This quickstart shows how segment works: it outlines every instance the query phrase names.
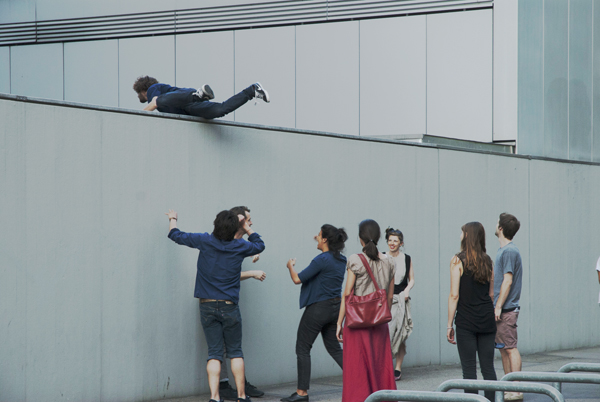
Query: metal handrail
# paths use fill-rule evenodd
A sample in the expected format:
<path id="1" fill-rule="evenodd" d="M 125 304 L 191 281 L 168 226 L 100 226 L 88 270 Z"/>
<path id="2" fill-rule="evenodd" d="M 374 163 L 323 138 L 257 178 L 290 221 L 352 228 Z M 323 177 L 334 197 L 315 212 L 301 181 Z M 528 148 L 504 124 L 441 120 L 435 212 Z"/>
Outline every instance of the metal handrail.
<path id="1" fill-rule="evenodd" d="M 535 372 L 531 372 L 513 372 L 506 375 L 500 380 L 505 381 L 535 381 L 559 383 L 585 383 L 600 384 L 600 375 L 593 374 L 569 373 Z M 558 390 L 561 388 L 554 387 Z"/>
<path id="2" fill-rule="evenodd" d="M 381 390 L 370 395 L 364 402 L 396 401 L 410 401 L 433 402 L 489 402 L 486 398 L 480 395 L 472 394 L 446 393 L 441 392 L 421 391 L 399 390 Z"/>
<path id="3" fill-rule="evenodd" d="M 557 372 L 562 373 L 569 373 L 574 371 L 595 372 L 600 372 L 600 364 L 596 363 L 590 363 L 572 362 L 574 363 L 569 363 L 561 367 Z M 555 388 L 561 391 L 561 382 L 557 382 L 553 384 Z"/>
<path id="4" fill-rule="evenodd" d="M 564 397 L 560 392 L 551 386 L 545 384 L 522 382 L 517 383 L 508 381 L 474 380 L 464 380 L 456 379 L 443 382 L 435 391 L 444 392 L 454 389 L 494 391 L 504 391 L 502 392 L 496 392 L 496 402 L 504 402 L 504 392 L 525 392 L 543 394 L 547 395 L 552 398 L 556 402 L 564 402 Z"/>

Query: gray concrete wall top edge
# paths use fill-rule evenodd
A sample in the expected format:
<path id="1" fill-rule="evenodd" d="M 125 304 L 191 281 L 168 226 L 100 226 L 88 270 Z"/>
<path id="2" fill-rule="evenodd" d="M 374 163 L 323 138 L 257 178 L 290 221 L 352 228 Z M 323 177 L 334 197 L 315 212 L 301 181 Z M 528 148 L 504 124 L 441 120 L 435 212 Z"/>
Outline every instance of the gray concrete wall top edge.
<path id="1" fill-rule="evenodd" d="M 481 154 L 485 154 L 513 158 L 556 162 L 561 163 L 584 165 L 600 166 L 598 162 L 577 161 L 564 159 L 535 156 L 530 155 L 510 154 L 485 150 L 471 149 L 441 144 L 423 143 L 416 143 L 407 141 L 377 137 L 370 137 L 341 134 L 311 130 L 284 127 L 266 126 L 262 125 L 236 122 L 207 120 L 198 117 L 163 113 L 103 106 L 92 105 L 80 103 L 47 99 L 0 93 L 0 99 L 19 102 L 41 104 L 63 107 L 75 108 L 100 111 L 105 112 L 138 115 L 153 118 L 181 120 L 193 122 L 201 122 L 207 124 L 212 124 L 245 128 L 251 128 L 270 131 L 276 131 L 307 135 L 330 137 L 355 141 L 386 143 L 403 146 L 440 149 Z"/>

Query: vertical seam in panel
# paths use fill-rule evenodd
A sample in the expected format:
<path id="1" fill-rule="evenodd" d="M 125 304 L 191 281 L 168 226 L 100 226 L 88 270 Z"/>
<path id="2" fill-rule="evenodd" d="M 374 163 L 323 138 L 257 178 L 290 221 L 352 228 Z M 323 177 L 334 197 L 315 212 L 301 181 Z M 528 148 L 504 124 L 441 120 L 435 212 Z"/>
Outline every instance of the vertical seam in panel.
<path id="1" fill-rule="evenodd" d="M 360 43 L 361 33 L 360 29 L 361 25 L 361 21 L 359 19 L 358 24 L 358 134 L 360 137 L 361 133 L 361 67 L 360 63 L 361 59 L 361 50 Z"/>
<path id="2" fill-rule="evenodd" d="M 544 8 L 545 2 L 542 2 L 542 55 L 542 61 L 541 59 L 542 67 L 542 89 L 541 93 L 542 107 L 542 154 L 546 156 L 545 137 L 545 100 L 544 96 L 545 92 L 545 6 Z"/>
<path id="3" fill-rule="evenodd" d="M 528 291 L 530 296 L 529 299 L 529 304 L 528 306 L 530 312 L 532 307 L 531 299 L 532 301 L 531 292 L 531 256 L 532 252 L 531 247 L 531 175 L 530 173 L 532 161 L 530 159 L 527 164 L 528 168 L 528 227 L 529 225 L 528 246 L 529 250 L 528 255 Z M 529 329 L 529 340 L 531 340 L 531 330 L 532 326 L 530 322 Z"/>
<path id="4" fill-rule="evenodd" d="M 570 159 L 570 0 L 568 0 L 567 7 L 568 7 L 567 14 L 567 159 Z"/>
<path id="5" fill-rule="evenodd" d="M 592 27 L 591 38 L 592 38 L 591 49 L 591 97 L 590 95 L 591 101 L 591 129 L 590 133 L 591 139 L 591 148 L 590 161 L 593 162 L 594 160 L 594 76 L 593 72 L 594 68 L 594 36 L 595 38 L 594 32 L 595 28 L 594 23 L 594 3 L 592 0 L 592 8 L 591 13 Z"/>
<path id="6" fill-rule="evenodd" d="M 117 39 L 117 104 L 119 108 L 120 106 L 120 39 Z"/>
<path id="7" fill-rule="evenodd" d="M 174 78 L 174 85 L 177 86 L 177 35 L 174 35 Z"/>
<path id="8" fill-rule="evenodd" d="M 12 94 L 12 46 L 10 46 L 8 47 L 9 51 L 9 93 Z"/>
<path id="9" fill-rule="evenodd" d="M 297 26 L 294 26 L 294 59 L 295 57 L 294 64 L 294 127 L 298 129 L 297 122 Z"/>
<path id="10" fill-rule="evenodd" d="M 62 42 L 62 71 L 63 75 L 62 90 L 62 100 L 66 100 L 65 97 L 65 54 L 64 56 L 65 50 L 65 44 L 66 43 Z"/>
<path id="11" fill-rule="evenodd" d="M 234 94 L 237 93 L 236 90 L 235 72 L 236 68 L 236 61 L 235 52 L 236 46 L 235 44 L 236 32 L 237 31 L 233 30 L 232 35 L 232 44 L 233 62 L 232 75 Z M 233 121 L 236 121 L 236 112 L 234 109 L 233 114 Z"/>
<path id="12" fill-rule="evenodd" d="M 495 37 L 494 32 L 495 26 L 494 9 L 492 6 L 492 25 L 491 23 L 492 29 L 492 41 L 491 45 L 492 49 L 492 63 L 491 67 L 492 75 L 491 85 L 492 103 L 491 118 L 491 122 L 492 144 L 495 140 L 494 119 L 494 82 L 495 74 L 494 63 L 495 43 L 494 39 Z"/>
<path id="13" fill-rule="evenodd" d="M 426 14 L 425 19 L 425 77 L 425 116 L 425 133 L 423 134 L 428 134 L 428 17 Z"/>
<path id="14" fill-rule="evenodd" d="M 441 220 L 441 188 L 440 159 L 440 151 L 441 150 L 437 149 L 437 158 L 438 191 L 438 250 L 438 277 L 441 278 L 442 277 L 441 266 L 441 240 L 440 236 Z M 439 363 L 442 364 L 442 340 L 439 336 L 438 346 L 439 344 Z M 438 295 L 442 294 L 441 284 L 441 280 L 438 280 Z M 443 317 L 443 307 L 440 313 L 440 322 L 444 322 L 441 319 Z M 440 326 L 440 331 L 442 332 Z"/>

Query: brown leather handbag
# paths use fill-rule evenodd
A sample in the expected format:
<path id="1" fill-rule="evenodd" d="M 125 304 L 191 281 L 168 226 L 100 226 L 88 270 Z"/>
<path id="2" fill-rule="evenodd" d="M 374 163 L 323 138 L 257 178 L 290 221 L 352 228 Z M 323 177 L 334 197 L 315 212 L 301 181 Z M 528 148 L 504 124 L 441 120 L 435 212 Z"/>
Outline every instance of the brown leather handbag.
<path id="1" fill-rule="evenodd" d="M 365 256 L 362 253 L 358 255 L 361 259 L 369 275 L 375 286 L 376 291 L 370 294 L 363 296 L 354 296 L 354 287 L 350 294 L 345 300 L 346 313 L 345 320 L 345 325 L 351 328 L 365 328 L 375 326 L 389 322 L 392 318 L 388 303 L 387 294 L 385 289 L 380 289 L 375 279 L 369 264 Z"/>

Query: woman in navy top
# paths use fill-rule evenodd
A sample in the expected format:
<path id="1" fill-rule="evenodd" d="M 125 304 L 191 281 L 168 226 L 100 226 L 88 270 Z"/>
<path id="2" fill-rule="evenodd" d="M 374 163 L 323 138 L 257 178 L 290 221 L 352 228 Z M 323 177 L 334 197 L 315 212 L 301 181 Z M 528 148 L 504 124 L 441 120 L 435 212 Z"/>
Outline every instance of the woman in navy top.
<path id="1" fill-rule="evenodd" d="M 325 223 L 315 238 L 317 242 L 317 248 L 323 252 L 313 259 L 309 266 L 299 273 L 294 270 L 296 259 L 290 259 L 287 264 L 292 280 L 295 284 L 302 284 L 300 296 L 300 308 L 306 307 L 298 327 L 296 347 L 298 378 L 297 391 L 289 397 L 280 400 L 290 402 L 308 401 L 308 392 L 310 379 L 311 363 L 310 351 L 317 336 L 321 333 L 326 349 L 340 367 L 343 368 L 343 352 L 336 338 L 336 329 L 341 299 L 341 292 L 346 266 L 346 259 L 341 253 L 348 236 L 344 230 Z"/>
<path id="2" fill-rule="evenodd" d="M 447 338 L 450 343 L 457 345 L 464 379 L 476 379 L 476 355 L 478 355 L 482 374 L 485 380 L 497 380 L 494 365 L 494 342 L 496 331 L 493 301 L 493 268 L 491 259 L 486 253 L 484 227 L 478 222 L 469 222 L 462 227 L 461 240 L 461 252 L 452 258 L 450 267 L 451 275 L 451 289 L 448 301 L 448 319 Z M 485 391 L 485 395 L 490 401 L 494 401 L 495 391 Z M 456 324 L 456 335 L 453 326 L 453 320 Z M 472 390 L 464 392 L 479 393 Z"/>

